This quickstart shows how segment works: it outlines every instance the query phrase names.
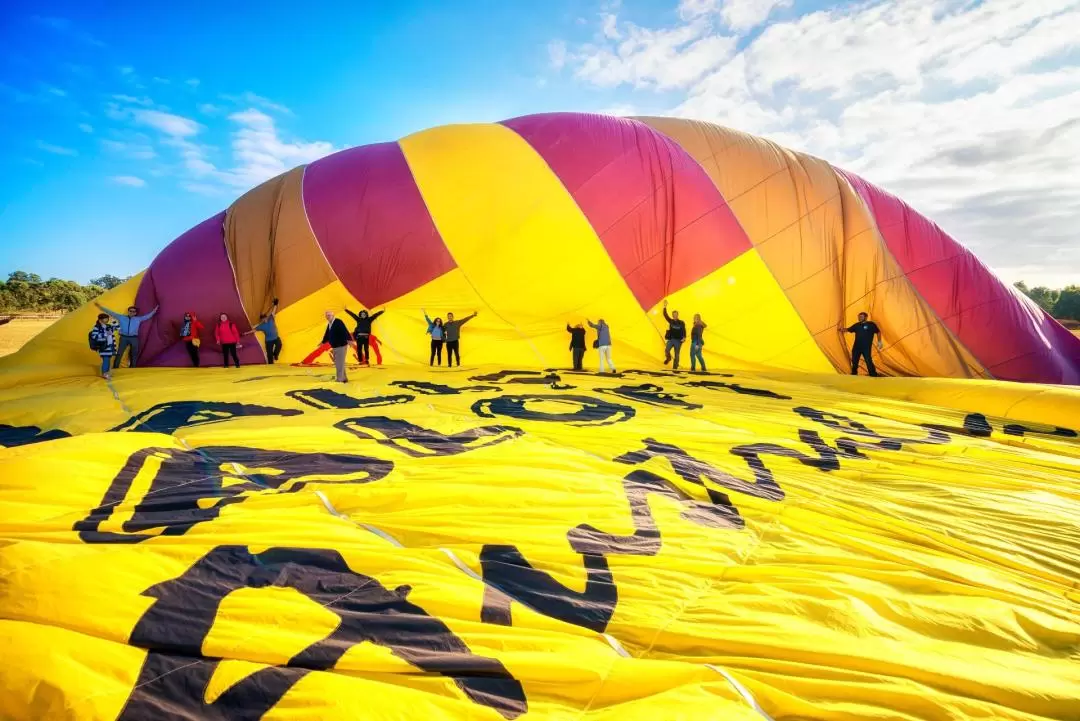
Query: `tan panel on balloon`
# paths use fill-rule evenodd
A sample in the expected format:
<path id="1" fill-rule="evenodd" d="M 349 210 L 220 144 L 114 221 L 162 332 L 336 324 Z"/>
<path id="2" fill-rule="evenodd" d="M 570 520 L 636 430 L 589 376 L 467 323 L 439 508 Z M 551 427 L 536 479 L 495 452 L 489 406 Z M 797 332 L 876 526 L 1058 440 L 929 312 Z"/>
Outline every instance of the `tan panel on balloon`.
<path id="1" fill-rule="evenodd" d="M 233 267 L 241 299 L 249 319 L 254 321 L 260 313 L 269 308 L 275 295 L 279 300 L 279 307 L 283 308 L 333 283 L 337 278 L 327 262 L 308 223 L 303 201 L 303 181 L 304 167 L 299 167 L 259 185 L 241 197 L 229 208 L 225 223 L 226 244 Z"/>
<path id="2" fill-rule="evenodd" d="M 706 123 L 670 118 L 643 118 L 639 119 L 676 141 L 701 164 L 728 204 L 819 346 L 838 370 L 845 371 L 850 365 L 850 338 L 836 329 L 854 323 L 858 312 L 866 310 L 882 329 L 886 349 L 875 358 L 880 370 L 891 375 L 934 375 L 967 376 L 983 374 L 981 366 L 949 333 L 910 284 L 883 243 L 870 214 L 843 178 L 826 162 L 805 154 L 788 151 L 764 139 Z"/>

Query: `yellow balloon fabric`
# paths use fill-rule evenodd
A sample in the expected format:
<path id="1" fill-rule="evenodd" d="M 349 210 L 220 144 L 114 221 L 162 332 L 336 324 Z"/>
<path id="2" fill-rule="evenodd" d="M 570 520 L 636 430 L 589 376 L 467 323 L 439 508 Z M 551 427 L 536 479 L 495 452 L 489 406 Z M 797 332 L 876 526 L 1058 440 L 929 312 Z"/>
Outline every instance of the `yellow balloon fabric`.
<path id="1" fill-rule="evenodd" d="M 1080 706 L 1078 542 L 1080 447 L 1075 432 L 1080 393 L 1072 389 L 936 379 L 873 379 L 788 373 L 695 375 L 640 371 L 617 376 L 495 369 L 353 368 L 349 385 L 332 384 L 325 368 L 263 367 L 119 371 L 113 384 L 85 377 L 42 381 L 33 368 L 3 374 L 0 464 L 0 630 L 6 661 L 0 673 L 0 717 L 14 719 L 311 718 L 761 719 L 838 719 L 1069 719 Z"/>
<path id="2" fill-rule="evenodd" d="M 625 119 L 563 113 L 425 130 L 398 141 L 345 150 L 267 181 L 169 244 L 144 272 L 97 299 L 106 309 L 140 313 L 138 365 L 104 378 L 87 336 L 99 311 L 91 305 L 68 314 L 0 367 L 0 719 L 202 720 L 403 719 L 961 721 L 1080 720 L 1080 345 L 1051 318 L 992 276 L 969 252 L 893 196 L 823 161 L 726 128 L 675 118 Z M 326 343 L 328 309 L 353 326 L 346 312 L 372 311 L 373 360 L 336 384 Z M 705 373 L 663 363 L 668 310 L 703 316 Z M 884 343 L 870 355 L 885 378 L 852 377 L 850 324 L 868 311 Z M 461 366 L 434 364 L 430 321 L 459 320 Z M 596 322 L 607 321 L 615 373 L 593 373 L 600 365 Z M 570 371 L 572 325 L 585 332 L 584 370 Z M 240 368 L 221 368 L 234 330 Z"/>

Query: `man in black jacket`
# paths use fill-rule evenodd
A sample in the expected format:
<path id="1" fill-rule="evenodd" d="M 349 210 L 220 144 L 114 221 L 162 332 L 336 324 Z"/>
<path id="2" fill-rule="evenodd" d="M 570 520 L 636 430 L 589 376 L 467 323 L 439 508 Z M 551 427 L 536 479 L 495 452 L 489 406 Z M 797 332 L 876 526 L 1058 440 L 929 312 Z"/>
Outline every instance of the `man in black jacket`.
<path id="1" fill-rule="evenodd" d="M 578 371 L 583 371 L 583 359 L 586 349 L 586 332 L 582 324 L 578 323 L 575 327 L 567 324 L 566 329 L 571 335 L 570 349 L 573 357 L 573 370 Z"/>
<path id="2" fill-rule="evenodd" d="M 685 322 L 679 319 L 679 312 L 674 310 L 670 316 L 667 310 L 667 301 L 665 300 L 663 306 L 663 312 L 665 319 L 669 323 L 669 328 L 665 335 L 665 365 L 672 362 L 672 351 L 674 351 L 674 360 L 673 369 L 678 369 L 680 359 L 681 347 L 686 337 L 686 331 Z"/>
<path id="3" fill-rule="evenodd" d="M 878 376 L 872 356 L 872 351 L 875 337 L 878 350 L 881 351 L 883 346 L 880 329 L 874 322 L 869 320 L 867 312 L 858 313 L 858 322 L 849 327 L 845 328 L 841 325 L 839 330 L 844 333 L 851 333 L 855 336 L 851 352 L 852 359 L 851 374 L 858 375 L 860 359 L 865 359 L 868 374 L 873 377 Z"/>
<path id="4" fill-rule="evenodd" d="M 347 350 L 351 337 L 348 328 L 342 320 L 337 318 L 332 310 L 327 310 L 325 314 L 327 325 L 322 342 L 331 346 L 331 353 L 334 360 L 336 371 L 336 381 L 343 383 L 347 382 L 346 370 Z"/>

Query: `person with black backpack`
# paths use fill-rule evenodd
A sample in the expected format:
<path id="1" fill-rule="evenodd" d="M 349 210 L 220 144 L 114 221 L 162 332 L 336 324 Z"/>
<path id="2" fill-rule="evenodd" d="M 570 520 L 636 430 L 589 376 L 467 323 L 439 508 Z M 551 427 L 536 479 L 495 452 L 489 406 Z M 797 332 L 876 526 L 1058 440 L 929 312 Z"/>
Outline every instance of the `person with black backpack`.
<path id="1" fill-rule="evenodd" d="M 109 322 L 110 316 L 105 313 L 100 313 L 97 317 L 97 321 L 89 333 L 88 340 L 90 349 L 98 353 L 101 359 L 101 376 L 107 380 L 111 379 L 110 367 L 112 358 L 116 353 L 116 340 L 114 330 Z"/>

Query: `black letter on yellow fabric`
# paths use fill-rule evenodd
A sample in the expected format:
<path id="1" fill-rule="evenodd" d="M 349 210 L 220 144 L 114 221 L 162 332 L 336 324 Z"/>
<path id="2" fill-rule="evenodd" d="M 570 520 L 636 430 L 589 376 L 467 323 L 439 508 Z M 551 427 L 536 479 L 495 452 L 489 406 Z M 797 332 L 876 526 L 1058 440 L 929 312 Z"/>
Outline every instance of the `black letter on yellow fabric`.
<path id="1" fill-rule="evenodd" d="M 745 387 L 737 383 L 729 383 L 710 381 L 694 381 L 681 384 L 692 387 L 699 387 L 717 390 L 729 390 L 742 395 L 749 395 L 781 400 L 791 400 L 790 396 L 782 395 L 766 389 L 762 389 Z"/>
<path id="2" fill-rule="evenodd" d="M 390 385 L 426 395 L 455 395 L 467 392 L 499 391 L 498 387 L 481 385 L 456 387 L 443 384 L 434 383 L 423 381 L 405 380 L 403 381 L 391 381 Z"/>
<path id="3" fill-rule="evenodd" d="M 615 395 L 630 400 L 656 406 L 689 410 L 694 410 L 702 408 L 701 404 L 692 403 L 682 400 L 686 396 L 682 394 L 665 393 L 663 388 L 654 384 L 643 384 L 634 386 L 620 386 L 612 389 L 604 388 L 595 388 L 594 391 L 602 393 Z"/>
<path id="4" fill-rule="evenodd" d="M 156 432 L 170 435 L 180 428 L 197 426 L 231 420 L 239 417 L 262 416 L 294 416 L 303 414 L 300 410 L 234 402 L 202 401 L 174 401 L 157 404 L 146 410 L 141 412 L 110 430 L 114 431 L 135 430 L 145 432 Z"/>
<path id="5" fill-rule="evenodd" d="M 534 395 L 509 395 L 479 400 L 472 405 L 472 411 L 479 416 L 492 418 L 498 415 L 523 420 L 554 422 L 574 425 L 601 426 L 626 421 L 634 417 L 636 412 L 634 408 L 586 396 L 557 394 L 549 395 L 532 394 Z M 551 413 L 540 410 L 531 410 L 525 406 L 531 402 L 538 403 L 542 402 L 574 405 L 578 408 L 574 412 Z"/>
<path id="6" fill-rule="evenodd" d="M 373 578 L 354 572 L 335 550 L 276 547 L 255 555 L 243 546 L 219 546 L 200 559 L 180 577 L 154 585 L 141 594 L 155 599 L 133 629 L 128 643 L 149 651 L 118 721 L 177 718 L 224 721 L 258 721 L 309 671 L 329 671 L 352 646 L 368 641 L 389 648 L 393 654 L 424 671 L 448 676 L 473 702 L 493 709 L 509 720 L 526 712 L 528 704 L 521 685 L 497 659 L 477 656 L 445 624 L 408 600 L 409 585 L 388 589 Z M 205 701 L 206 690 L 220 659 L 202 656 L 202 645 L 210 633 L 222 601 L 234 590 L 269 587 L 294 589 L 339 617 L 340 623 L 330 635 L 299 652 L 284 665 L 259 669 L 230 687 L 210 704 Z"/>
<path id="7" fill-rule="evenodd" d="M 134 452 L 109 486 L 100 505 L 92 510 L 85 519 L 75 523 L 73 528 L 85 543 L 137 543 L 159 535 L 182 535 L 196 525 L 217 518 L 224 506 L 241 502 L 252 492 L 294 493 L 310 482 L 366 483 L 383 479 L 394 468 L 391 461 L 357 455 L 289 452 L 226 446 L 210 446 L 183 452 L 174 448 L 146 448 Z M 131 519 L 122 524 L 123 533 L 100 531 L 100 526 L 126 498 L 135 478 L 149 461 L 161 463 L 146 494 L 135 506 Z M 201 507 L 200 500 L 221 499 L 211 507 Z M 225 485 L 224 478 L 235 478 L 239 481 Z"/>
<path id="8" fill-rule="evenodd" d="M 287 391 L 285 395 L 307 405 L 320 409 L 355 409 L 388 406 L 411 402 L 415 396 L 405 395 L 375 396 L 367 398 L 357 398 L 328 389 L 316 388 L 317 389 Z"/>
<path id="9" fill-rule="evenodd" d="M 375 439 L 378 443 L 386 445 L 413 457 L 451 456 L 501 443 L 521 436 L 524 432 L 517 427 L 496 425 L 472 428 L 452 435 L 448 435 L 412 424 L 407 421 L 380 416 L 370 416 L 346 419 L 336 423 L 334 427 L 362 438 Z"/>
<path id="10" fill-rule="evenodd" d="M 44 431 L 36 426 L 15 426 L 0 424 L 0 447 L 13 447 L 70 437 L 71 433 L 58 429 Z"/>

